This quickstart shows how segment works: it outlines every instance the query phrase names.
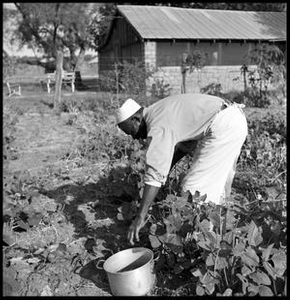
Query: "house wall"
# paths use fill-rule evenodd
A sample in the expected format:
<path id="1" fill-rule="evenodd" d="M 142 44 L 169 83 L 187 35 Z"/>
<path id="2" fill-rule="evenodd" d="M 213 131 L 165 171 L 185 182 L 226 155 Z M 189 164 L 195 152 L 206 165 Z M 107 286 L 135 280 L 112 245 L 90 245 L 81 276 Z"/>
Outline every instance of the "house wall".
<path id="1" fill-rule="evenodd" d="M 206 65 L 214 66 L 215 65 L 242 65 L 244 57 L 252 47 L 252 43 L 236 42 L 215 42 L 211 41 L 189 42 L 172 42 L 167 41 L 163 42 L 157 42 L 156 52 L 157 60 L 157 67 L 170 66 L 180 66 L 183 58 L 183 54 L 191 54 L 195 51 L 199 51 L 205 55 L 205 59 Z"/>
<path id="2" fill-rule="evenodd" d="M 171 90 L 171 94 L 178 94 L 182 92 L 182 83 L 181 64 L 183 53 L 192 53 L 192 51 L 197 49 L 208 54 L 208 58 L 207 63 L 211 65 L 204 66 L 202 69 L 196 69 L 191 72 L 187 71 L 185 79 L 186 92 L 198 92 L 206 86 L 213 83 L 217 84 L 221 84 L 223 93 L 233 90 L 243 90 L 244 86 L 242 75 L 240 69 L 243 63 L 242 58 L 250 48 L 249 44 L 217 43 L 213 43 L 207 42 L 203 43 L 199 43 L 198 47 L 193 43 L 179 42 L 181 43 L 157 42 L 146 42 L 144 45 L 144 54 L 146 66 L 151 69 L 157 69 L 152 77 L 146 82 L 149 90 L 156 81 L 163 82 L 164 85 L 169 84 Z M 231 55 L 234 59 L 229 58 Z"/>
<path id="3" fill-rule="evenodd" d="M 213 83 L 217 84 L 221 84 L 222 92 L 227 92 L 233 90 L 242 91 L 244 88 L 243 78 L 240 69 L 241 66 L 207 66 L 203 68 L 198 70 L 197 69 L 192 72 L 187 71 L 185 83 L 187 93 L 194 92 L 200 92 L 202 88 L 206 87 L 208 85 Z M 170 94 L 178 94 L 182 93 L 182 76 L 180 67 L 160 67 L 148 81 L 147 80 L 147 85 L 149 89 L 154 83 L 163 81 L 163 85 L 169 84 L 170 88 Z"/>
<path id="4" fill-rule="evenodd" d="M 144 60 L 145 65 L 148 69 L 155 68 L 156 68 L 157 64 L 157 44 L 158 43 L 154 42 L 145 41 L 143 45 Z"/>
<path id="5" fill-rule="evenodd" d="M 143 61 L 142 43 L 139 37 L 131 26 L 126 22 L 124 18 L 117 18 L 113 21 L 116 23 L 112 26 L 112 31 L 107 43 L 104 47 L 99 50 L 99 69 L 101 74 L 102 71 L 113 70 L 115 62 L 122 62 L 126 61 L 130 63 L 134 62 L 135 60 L 139 60 Z"/>

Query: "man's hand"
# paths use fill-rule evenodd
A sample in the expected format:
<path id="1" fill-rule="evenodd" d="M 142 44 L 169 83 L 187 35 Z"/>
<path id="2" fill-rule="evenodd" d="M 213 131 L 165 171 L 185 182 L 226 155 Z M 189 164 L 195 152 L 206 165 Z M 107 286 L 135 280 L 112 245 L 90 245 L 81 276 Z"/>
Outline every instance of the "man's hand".
<path id="1" fill-rule="evenodd" d="M 147 220 L 145 220 L 150 206 L 153 201 L 158 193 L 159 187 L 158 187 L 151 185 L 145 184 L 145 185 L 139 211 L 136 217 L 133 221 L 129 228 L 127 235 L 127 237 L 132 246 L 133 244 L 134 246 L 134 240 L 135 238 L 138 243 L 139 241 L 139 233 L 140 229 L 144 226 Z"/>
<path id="2" fill-rule="evenodd" d="M 139 216 L 137 216 L 133 221 L 130 226 L 128 230 L 127 237 L 131 245 L 134 245 L 134 238 L 138 243 L 139 241 L 139 232 L 142 227 L 144 227 L 145 223 L 146 223 L 144 219 Z"/>

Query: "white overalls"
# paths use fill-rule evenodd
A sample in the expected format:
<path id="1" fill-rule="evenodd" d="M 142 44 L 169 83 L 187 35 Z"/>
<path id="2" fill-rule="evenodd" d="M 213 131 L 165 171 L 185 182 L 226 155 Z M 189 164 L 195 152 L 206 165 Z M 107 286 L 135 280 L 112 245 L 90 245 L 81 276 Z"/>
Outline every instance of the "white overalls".
<path id="1" fill-rule="evenodd" d="M 208 129 L 204 138 L 199 143 L 193 157 L 193 163 L 182 183 L 182 189 L 184 192 L 189 191 L 194 195 L 195 191 L 199 191 L 200 195 L 207 194 L 206 202 L 210 201 L 219 204 L 223 204 L 230 195 L 232 182 L 235 174 L 237 160 L 244 142 L 248 133 L 247 126 L 247 122 L 244 114 L 242 110 L 243 105 L 234 103 L 229 105 L 226 109 L 220 111 L 215 117 Z"/>

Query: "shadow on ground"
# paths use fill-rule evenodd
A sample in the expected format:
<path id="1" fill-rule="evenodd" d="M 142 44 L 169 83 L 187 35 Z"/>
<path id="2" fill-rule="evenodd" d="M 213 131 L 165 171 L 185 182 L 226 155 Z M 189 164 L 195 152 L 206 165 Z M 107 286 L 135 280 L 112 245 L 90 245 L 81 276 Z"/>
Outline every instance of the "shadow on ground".
<path id="1" fill-rule="evenodd" d="M 75 228 L 75 239 L 86 237 L 85 247 L 88 253 L 94 254 L 94 250 L 103 256 L 91 261 L 82 267 L 78 274 L 84 278 L 91 280 L 97 287 L 108 292 L 108 284 L 107 275 L 102 267 L 104 260 L 114 253 L 132 247 L 126 239 L 126 232 L 131 222 L 117 219 L 118 209 L 124 202 L 124 199 L 128 200 L 132 200 L 132 195 L 129 195 L 122 191 L 117 197 L 111 194 L 105 194 L 104 187 L 112 185 L 110 174 L 106 177 L 100 177 L 99 181 L 95 183 L 81 184 L 66 184 L 52 190 L 42 190 L 41 193 L 53 199 L 63 207 L 63 213 L 69 222 L 73 224 Z M 113 182 L 117 186 L 122 186 L 122 180 Z M 116 172 L 116 169 L 112 169 L 111 172 Z M 118 172 L 123 171 L 119 167 Z"/>

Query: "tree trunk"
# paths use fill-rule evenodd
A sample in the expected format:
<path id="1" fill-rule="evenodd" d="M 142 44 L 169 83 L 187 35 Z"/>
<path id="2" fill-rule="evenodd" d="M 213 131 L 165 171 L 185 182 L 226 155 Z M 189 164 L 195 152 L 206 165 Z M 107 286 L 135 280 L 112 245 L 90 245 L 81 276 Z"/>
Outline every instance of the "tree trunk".
<path id="1" fill-rule="evenodd" d="M 81 71 L 81 67 L 84 61 L 85 53 L 85 49 L 83 48 L 82 47 L 78 56 L 78 57 L 74 71 L 75 71 L 75 83 L 76 89 L 82 90 L 83 88 L 84 90 L 84 86 L 82 82 L 81 74 L 80 69 Z"/>
<path id="2" fill-rule="evenodd" d="M 186 70 L 183 74 L 182 72 L 182 89 L 181 93 L 184 94 L 186 93 Z"/>
<path id="3" fill-rule="evenodd" d="M 80 52 L 78 56 L 78 57 L 74 71 L 80 71 L 82 64 L 83 64 L 86 50 L 83 48 L 81 48 Z"/>
<path id="4" fill-rule="evenodd" d="M 187 53 L 183 53 L 183 55 L 181 65 L 182 82 L 181 89 L 181 94 L 186 93 L 186 79 L 187 65 L 188 67 L 187 61 L 188 55 Z"/>
<path id="5" fill-rule="evenodd" d="M 63 52 L 59 50 L 58 52 L 57 50 L 56 68 L 55 81 L 55 85 L 54 104 L 54 112 L 58 115 L 60 114 L 60 110 L 61 94 L 62 80 L 62 76 L 63 68 L 62 70 L 63 62 Z"/>

